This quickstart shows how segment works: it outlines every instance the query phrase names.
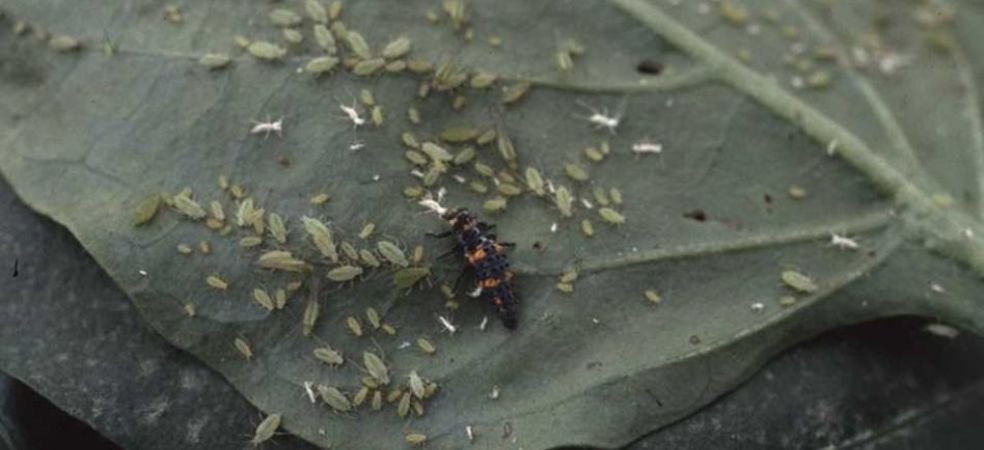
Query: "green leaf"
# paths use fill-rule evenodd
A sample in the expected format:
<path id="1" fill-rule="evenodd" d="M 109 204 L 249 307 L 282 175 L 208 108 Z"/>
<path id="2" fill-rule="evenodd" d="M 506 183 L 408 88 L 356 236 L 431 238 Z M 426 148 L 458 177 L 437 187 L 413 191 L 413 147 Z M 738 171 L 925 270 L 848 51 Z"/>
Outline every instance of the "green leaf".
<path id="1" fill-rule="evenodd" d="M 427 21 L 427 7 L 393 0 L 347 2 L 342 14 L 349 44 L 361 36 L 373 54 L 371 72 L 344 47 L 334 74 L 297 71 L 322 54 L 304 17 L 302 44 L 282 44 L 282 32 L 268 21 L 272 6 L 223 0 L 206 8 L 190 4 L 168 22 L 160 5 L 85 5 L 68 14 L 35 1 L 10 1 L 0 35 L 0 113 L 3 117 L 0 169 L 28 204 L 66 225 L 133 299 L 148 323 L 171 343 L 201 358 L 268 414 L 283 414 L 283 428 L 321 446 L 402 447 L 407 432 L 425 434 L 432 449 L 466 446 L 465 426 L 477 430 L 476 448 L 497 448 L 509 442 L 535 449 L 565 444 L 617 446 L 686 415 L 738 384 L 780 349 L 832 326 L 907 312 L 936 316 L 978 332 L 984 330 L 979 277 L 984 273 L 983 183 L 984 155 L 977 76 L 980 7 L 960 3 L 954 15 L 926 5 L 727 1 L 702 14 L 699 5 L 626 0 L 545 3 L 475 1 L 446 14 L 434 4 L 437 24 Z M 446 204 L 476 209 L 497 194 L 476 195 L 455 180 L 522 183 L 528 166 L 572 200 L 523 193 L 495 216 L 501 238 L 518 244 L 510 252 L 521 309 L 519 331 L 477 327 L 493 310 L 458 293 L 454 335 L 441 334 L 437 316 L 451 316 L 433 283 L 453 282 L 463 262 L 434 258 L 452 245 L 423 237 L 447 225 L 402 194 L 419 183 L 404 155 L 403 132 L 424 138 L 453 128 L 496 129 L 496 138 L 476 149 L 476 161 L 495 170 L 487 173 L 435 159 L 426 171 L 431 190 L 448 188 Z M 392 379 L 404 384 L 411 370 L 440 386 L 411 423 L 397 416 L 394 403 L 341 415 L 307 400 L 306 382 L 353 396 L 366 374 L 358 359 L 330 368 L 311 355 L 327 343 L 347 357 L 378 351 Z M 431 278 L 410 289 L 393 288 L 396 267 L 365 268 L 363 275 L 338 283 L 324 279 L 336 267 L 359 264 L 344 252 L 327 261 L 303 228 L 304 216 L 330 227 L 332 245 L 371 252 L 382 239 L 406 248 L 424 247 Z M 412 42 L 406 66 L 442 68 L 426 99 L 419 86 L 435 75 L 393 71 L 402 66 L 375 56 L 398 35 Z M 78 40 L 78 51 L 60 53 L 32 35 L 14 36 L 15 20 Z M 581 221 L 599 215 L 591 201 L 594 188 L 620 190 L 623 204 L 607 206 L 590 240 L 579 231 Z M 148 196 L 165 193 L 164 202 L 189 187 L 177 203 L 136 228 L 133 214 Z M 263 235 L 270 212 L 285 219 L 286 244 L 267 239 L 253 249 L 239 247 L 240 238 Z M 277 290 L 298 282 L 283 310 L 268 311 L 251 300 L 252 289 Z M 350 333 L 346 325 L 370 307 L 397 332 Z M 287 54 L 258 60 L 233 42 L 237 34 L 286 49 Z M 294 271 L 258 270 L 257 259 L 273 251 L 290 251 Z M 309 299 L 322 306 L 310 338 L 302 333 L 302 314 Z M 215 184 L 221 174 L 247 193 L 248 209 Z M 354 95 L 368 88 L 384 122 L 372 128 L 369 110 Z M 467 87 L 463 74 L 495 74 L 497 81 L 488 89 Z M 816 284 L 800 293 L 783 284 L 782 274 L 794 272 Z M 229 53 L 231 63 L 215 70 L 198 64 L 207 53 Z M 198 217 L 219 200 L 230 228 Z M 572 268 L 579 274 L 568 294 L 557 291 L 558 277 Z M 565 163 L 590 168 L 576 184 L 565 176 Z M 282 116 L 282 136 L 249 133 L 258 120 L 270 132 Z M 655 60 L 664 68 L 659 75 L 639 74 L 636 68 Z M 208 240 L 210 253 L 178 254 L 179 243 L 198 249 Z M 582 159 L 586 147 L 610 149 L 602 158 Z M 212 275 L 228 282 L 228 289 L 210 289 L 204 281 Z M 249 342 L 253 358 L 243 359 L 232 342 Z M 377 225 L 369 240 L 354 239 L 365 223 Z M 829 246 L 832 233 L 852 239 L 855 245 Z M 566 52 L 574 66 L 555 67 L 557 51 Z M 310 204 L 309 197 L 331 193 L 331 204 Z M 432 341 L 434 353 L 402 343 Z M 303 12 L 303 1 L 276 5 Z M 659 305 L 646 299 L 647 290 L 659 291 Z M 421 118 L 416 125 L 406 115 L 412 107 Z"/>

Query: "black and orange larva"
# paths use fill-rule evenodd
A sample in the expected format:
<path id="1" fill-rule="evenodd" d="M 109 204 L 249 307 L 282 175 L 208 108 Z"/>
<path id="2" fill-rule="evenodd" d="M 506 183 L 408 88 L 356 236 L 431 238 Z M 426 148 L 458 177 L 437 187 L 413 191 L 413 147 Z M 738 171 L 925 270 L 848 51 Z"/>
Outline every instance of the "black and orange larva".
<path id="1" fill-rule="evenodd" d="M 431 236 L 444 237 L 454 235 L 457 241 L 456 250 L 461 251 L 469 265 L 474 271 L 477 284 L 472 296 L 484 299 L 496 307 L 497 312 L 504 326 L 510 329 L 516 329 L 518 316 L 518 300 L 513 291 L 513 272 L 509 270 L 510 264 L 504 249 L 512 244 L 498 242 L 495 235 L 487 233 L 493 226 L 480 221 L 466 209 L 448 210 L 442 217 L 450 223 L 452 230 Z"/>

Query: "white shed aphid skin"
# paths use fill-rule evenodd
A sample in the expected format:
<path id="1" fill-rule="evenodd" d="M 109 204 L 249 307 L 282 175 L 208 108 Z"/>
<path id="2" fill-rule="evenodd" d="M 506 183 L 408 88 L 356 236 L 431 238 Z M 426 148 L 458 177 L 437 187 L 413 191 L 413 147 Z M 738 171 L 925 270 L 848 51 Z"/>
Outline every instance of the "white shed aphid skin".
<path id="1" fill-rule="evenodd" d="M 472 291 L 467 293 L 468 296 L 473 298 L 477 298 L 481 295 L 482 291 L 482 286 L 477 286 L 476 289 Z"/>
<path id="2" fill-rule="evenodd" d="M 609 133 L 614 135 L 623 118 L 625 100 L 623 99 L 618 110 L 615 114 L 611 114 L 607 108 L 597 109 L 580 100 L 576 100 L 576 103 L 592 113 L 588 116 L 574 116 L 589 122 L 594 125 L 596 129 L 607 129 Z"/>
<path id="3" fill-rule="evenodd" d="M 362 117 L 356 106 L 358 104 L 354 99 L 351 107 L 343 103 L 339 103 L 339 109 L 343 111 L 347 119 L 353 123 L 354 128 L 364 125 L 366 122 L 365 118 Z"/>
<path id="4" fill-rule="evenodd" d="M 632 151 L 637 154 L 661 154 L 663 149 L 662 144 L 654 142 L 647 138 L 644 139 L 632 144 Z"/>
<path id="5" fill-rule="evenodd" d="M 482 332 L 483 331 L 486 329 L 488 322 L 488 316 L 484 316 L 481 323 L 480 323 L 479 328 Z"/>
<path id="6" fill-rule="evenodd" d="M 452 335 L 457 331 L 457 327 L 447 318 L 439 315 L 438 320 L 443 327 Z"/>
<path id="7" fill-rule="evenodd" d="M 309 399 L 312 404 L 316 403 L 316 397 L 314 392 L 312 388 L 314 384 L 310 381 L 305 381 L 303 384 L 306 393 Z"/>
<path id="8" fill-rule="evenodd" d="M 275 121 L 270 121 L 269 116 L 266 122 L 252 121 L 253 125 L 250 131 L 251 134 L 265 133 L 264 138 L 268 138 L 271 132 L 275 132 L 279 138 L 283 138 L 283 117 Z"/>
<path id="9" fill-rule="evenodd" d="M 836 247 L 843 250 L 844 249 L 856 250 L 860 247 L 858 243 L 855 239 L 845 236 L 847 235 L 840 235 L 836 233 L 831 233 L 831 236 L 829 245 Z"/>

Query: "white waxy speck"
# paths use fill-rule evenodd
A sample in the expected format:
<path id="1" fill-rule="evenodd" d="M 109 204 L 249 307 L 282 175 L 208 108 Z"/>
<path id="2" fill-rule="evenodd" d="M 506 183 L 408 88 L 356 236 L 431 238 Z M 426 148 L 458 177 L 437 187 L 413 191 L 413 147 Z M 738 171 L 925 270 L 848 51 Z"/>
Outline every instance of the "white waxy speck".
<path id="1" fill-rule="evenodd" d="M 482 288 L 483 287 L 479 286 L 474 290 L 472 291 L 467 293 L 468 297 L 476 298 L 480 296 L 482 292 Z"/>
<path id="2" fill-rule="evenodd" d="M 836 152 L 839 144 L 837 140 L 836 139 L 831 141 L 830 142 L 827 147 L 826 151 L 828 156 L 832 156 L 837 153 Z"/>
<path id="3" fill-rule="evenodd" d="M 751 310 L 756 313 L 759 313 L 763 311 L 765 307 L 763 303 L 758 302 L 750 305 Z"/>
<path id="4" fill-rule="evenodd" d="M 960 334 L 959 330 L 951 326 L 945 324 L 939 323 L 927 324 L 924 329 L 925 331 L 935 335 L 951 339 L 956 338 Z"/>
<path id="5" fill-rule="evenodd" d="M 148 276 L 148 272 L 144 270 L 140 269 L 142 270 L 138 270 L 138 273 L 142 276 Z"/>
<path id="6" fill-rule="evenodd" d="M 311 381 L 305 381 L 304 384 L 304 388 L 309 399 L 311 403 L 316 403 L 316 399 L 315 394 L 312 388 L 313 384 Z"/>
<path id="7" fill-rule="evenodd" d="M 600 320 L 596 318 L 593 318 L 591 319 L 593 323 L 597 325 L 598 324 L 600 324 Z"/>
<path id="8" fill-rule="evenodd" d="M 473 441 L 474 439 L 474 432 L 472 426 L 469 425 L 465 427 L 465 431 L 469 441 Z"/>
<path id="9" fill-rule="evenodd" d="M 488 322 L 489 321 L 488 316 L 484 316 L 481 323 L 480 322 L 479 328 L 482 332 L 483 331 L 486 329 Z"/>
<path id="10" fill-rule="evenodd" d="M 373 181 L 379 181 L 381 178 L 382 177 L 378 174 L 374 174 L 372 178 Z"/>
<path id="11" fill-rule="evenodd" d="M 550 231 L 555 234 L 558 228 L 558 224 L 555 222 L 551 224 Z"/>
<path id="12" fill-rule="evenodd" d="M 585 208 L 589 209 L 593 209 L 593 205 L 589 200 L 585 198 L 581 198 L 581 201 Z"/>
<path id="13" fill-rule="evenodd" d="M 467 181 L 463 176 L 456 174 L 452 176 L 458 183 L 463 184 Z"/>
<path id="14" fill-rule="evenodd" d="M 968 228 L 964 230 L 964 236 L 969 239 L 971 239 L 974 237 L 974 233 L 972 229 Z"/>
<path id="15" fill-rule="evenodd" d="M 848 249 L 855 250 L 859 248 L 859 245 L 856 240 L 851 238 L 834 233 L 831 233 L 830 245 L 834 246 L 840 249 Z"/>
<path id="16" fill-rule="evenodd" d="M 490 400 L 491 399 L 494 400 L 499 398 L 500 394 L 500 390 L 498 385 L 494 385 L 491 391 L 488 396 Z"/>
<path id="17" fill-rule="evenodd" d="M 276 121 L 273 121 L 261 122 L 254 121 L 254 124 L 250 131 L 251 134 L 265 133 L 264 138 L 268 137 L 274 131 L 278 136 L 282 138 L 283 122 L 283 117 L 282 117 Z"/>
<path id="18" fill-rule="evenodd" d="M 661 154 L 663 149 L 662 144 L 654 142 L 647 140 L 643 140 L 633 144 L 631 148 L 634 153 L 639 154 Z"/>
<path id="19" fill-rule="evenodd" d="M 935 292 L 938 293 L 944 293 L 947 291 L 944 287 L 937 283 L 931 283 L 930 285 L 930 289 Z"/>
<path id="20" fill-rule="evenodd" d="M 412 344 L 408 341 L 403 341 L 400 345 L 399 343 L 398 349 L 404 349 L 409 348 Z"/>
<path id="21" fill-rule="evenodd" d="M 445 329 L 452 335 L 456 332 L 457 328 L 452 322 L 448 319 L 443 316 L 438 316 L 438 320 Z"/>

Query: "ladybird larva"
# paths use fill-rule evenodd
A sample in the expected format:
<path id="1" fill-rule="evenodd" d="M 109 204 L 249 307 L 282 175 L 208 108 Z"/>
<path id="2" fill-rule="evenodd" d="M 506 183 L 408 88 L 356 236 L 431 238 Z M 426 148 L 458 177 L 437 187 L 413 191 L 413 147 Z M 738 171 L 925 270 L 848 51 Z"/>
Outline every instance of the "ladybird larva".
<path id="1" fill-rule="evenodd" d="M 282 57 L 286 55 L 286 49 L 266 41 L 255 41 L 251 43 L 247 49 L 250 54 L 258 59 L 269 61 L 281 59 Z"/>
<path id="2" fill-rule="evenodd" d="M 786 270 L 781 273 L 781 278 L 784 283 L 791 288 L 799 292 L 808 293 L 812 293 L 818 290 L 817 284 L 808 276 L 793 270 Z"/>
<path id="3" fill-rule="evenodd" d="M 280 270 L 292 272 L 301 272 L 308 269 L 308 265 L 304 261 L 294 258 L 289 251 L 274 250 L 262 254 L 257 260 L 257 265 L 262 268 L 276 270 Z"/>
<path id="4" fill-rule="evenodd" d="M 308 301 L 302 319 L 302 334 L 305 336 L 310 336 L 318 319 L 320 307 L 317 301 L 313 299 Z"/>
<path id="5" fill-rule="evenodd" d="M 354 317 L 350 316 L 346 318 L 346 325 L 352 333 L 354 335 L 360 338 L 363 334 L 361 323 Z"/>
<path id="6" fill-rule="evenodd" d="M 387 59 L 394 59 L 399 58 L 409 53 L 412 47 L 412 42 L 407 38 L 402 36 L 388 43 L 384 48 L 382 52 L 382 56 Z"/>
<path id="7" fill-rule="evenodd" d="M 231 60 L 228 55 L 221 53 L 207 53 L 198 59 L 198 64 L 211 70 L 221 69 L 227 67 Z"/>
<path id="8" fill-rule="evenodd" d="M 305 9 L 312 21 L 323 24 L 328 22 L 328 12 L 319 0 L 305 0 Z"/>
<path id="9" fill-rule="evenodd" d="M 561 186 L 556 189 L 555 198 L 555 203 L 563 217 L 570 217 L 572 213 L 573 198 L 565 186 Z"/>
<path id="10" fill-rule="evenodd" d="M 269 311 L 275 310 L 275 305 L 273 300 L 266 291 L 262 289 L 257 288 L 253 290 L 253 298 L 260 306 Z"/>
<path id="11" fill-rule="evenodd" d="M 135 226 L 140 226 L 146 224 L 156 216 L 159 210 L 161 202 L 161 196 L 157 194 L 152 194 L 141 201 L 137 207 L 133 218 Z"/>
<path id="12" fill-rule="evenodd" d="M 613 209 L 606 207 L 602 207 L 604 208 L 599 208 L 598 212 L 604 221 L 613 224 L 623 224 L 626 220 L 624 216 Z"/>
<path id="13" fill-rule="evenodd" d="M 248 361 L 253 357 L 253 353 L 250 346 L 243 338 L 237 337 L 234 341 L 234 345 L 241 355 Z"/>
<path id="14" fill-rule="evenodd" d="M 302 19 L 298 14 L 293 11 L 288 9 L 279 8 L 271 11 L 268 15 L 271 22 L 275 25 L 281 27 L 290 27 L 298 25 Z"/>
<path id="15" fill-rule="evenodd" d="M 272 438 L 279 427 L 282 419 L 281 414 L 270 414 L 257 426 L 253 438 L 249 441 L 252 445 L 256 446 Z"/>
<path id="16" fill-rule="evenodd" d="M 430 341 L 425 338 L 418 338 L 416 342 L 419 348 L 425 353 L 429 355 L 436 353 L 436 348 Z"/>
<path id="17" fill-rule="evenodd" d="M 430 271 L 429 267 L 410 267 L 399 270 L 393 275 L 393 282 L 394 286 L 400 289 L 406 289 L 411 287 L 421 280 L 430 275 Z"/>
<path id="18" fill-rule="evenodd" d="M 314 349 L 313 352 L 314 357 L 325 364 L 331 366 L 338 366 L 344 364 L 344 358 L 340 352 L 331 348 L 332 347 L 325 345 L 327 346 Z"/>
<path id="19" fill-rule="evenodd" d="M 503 87 L 502 96 L 502 103 L 507 104 L 511 104 L 519 101 L 527 94 L 530 89 L 531 85 L 529 82 L 520 82 L 507 86 Z"/>
<path id="20" fill-rule="evenodd" d="M 388 385 L 390 381 L 388 373 L 388 369 L 380 357 L 371 352 L 363 352 L 363 360 L 365 367 L 369 374 L 371 376 L 383 385 Z"/>
<path id="21" fill-rule="evenodd" d="M 345 41 L 352 52 L 356 54 L 360 59 L 367 60 L 372 57 L 369 47 L 362 35 L 355 31 L 348 31 L 345 37 Z"/>
<path id="22" fill-rule="evenodd" d="M 215 275 L 211 275 L 206 278 L 206 283 L 211 287 L 220 290 L 227 290 L 228 286 L 227 282 Z"/>
<path id="23" fill-rule="evenodd" d="M 332 71 L 337 66 L 339 59 L 332 56 L 323 56 L 321 57 L 317 57 L 309 61 L 305 66 L 304 71 L 318 75 Z"/>

